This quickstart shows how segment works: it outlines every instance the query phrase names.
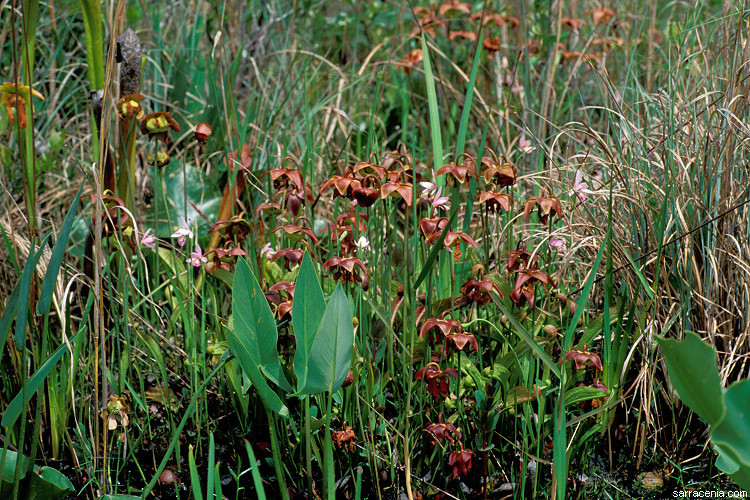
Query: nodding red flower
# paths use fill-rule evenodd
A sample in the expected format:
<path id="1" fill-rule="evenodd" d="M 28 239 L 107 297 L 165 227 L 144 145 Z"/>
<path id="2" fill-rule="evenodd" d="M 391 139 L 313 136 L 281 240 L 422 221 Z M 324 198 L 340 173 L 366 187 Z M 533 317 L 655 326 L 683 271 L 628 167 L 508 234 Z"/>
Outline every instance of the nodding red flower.
<path id="1" fill-rule="evenodd" d="M 280 204 L 268 200 L 261 203 L 254 209 L 258 212 L 269 212 L 270 214 L 277 215 L 282 213 L 282 208 Z"/>
<path id="2" fill-rule="evenodd" d="M 445 340 L 446 355 L 450 354 L 452 348 L 451 344 L 461 352 L 467 343 L 474 348 L 476 352 L 479 352 L 478 344 L 475 336 L 466 332 L 461 329 L 458 331 L 454 331 L 447 334 Z"/>
<path id="3" fill-rule="evenodd" d="M 277 227 L 270 233 L 274 233 L 278 231 L 283 230 L 286 235 L 295 242 L 299 241 L 305 236 L 309 237 L 312 241 L 316 243 L 319 241 L 312 230 L 306 227 L 293 224 L 288 224 Z"/>
<path id="4" fill-rule="evenodd" d="M 150 153 L 146 153 L 146 160 L 149 165 L 155 165 L 161 168 L 169 164 L 171 160 L 171 156 L 167 153 L 163 151 L 158 151 L 155 155 Z"/>
<path id="5" fill-rule="evenodd" d="M 155 138 L 169 145 L 170 140 L 169 133 L 170 129 L 176 132 L 180 132 L 180 126 L 172 117 L 170 113 L 166 112 L 155 112 L 141 117 L 141 133 L 148 136 L 150 140 Z"/>
<path id="6" fill-rule="evenodd" d="M 330 188 L 334 188 L 334 199 L 338 197 L 342 197 L 350 199 L 353 199 L 353 189 L 361 185 L 360 181 L 355 176 L 351 168 L 347 167 L 343 176 L 336 175 L 332 176 L 329 180 L 324 183 L 320 190 L 322 192 Z"/>
<path id="7" fill-rule="evenodd" d="M 447 336 L 455 330 L 460 329 L 460 323 L 456 320 L 452 319 L 445 319 L 444 316 L 440 318 L 431 318 L 427 319 L 420 330 L 420 337 L 425 338 L 425 335 L 429 334 L 427 337 L 427 342 L 431 345 L 436 345 L 436 344 L 444 341 Z"/>
<path id="8" fill-rule="evenodd" d="M 603 371 L 603 366 L 600 358 L 597 354 L 586 351 L 588 350 L 585 342 L 584 345 L 583 350 L 574 349 L 567 353 L 563 361 L 573 360 L 576 370 L 581 370 L 587 368 L 588 366 L 592 366 L 596 368 L 600 371 Z"/>
<path id="9" fill-rule="evenodd" d="M 199 123 L 196 127 L 194 134 L 195 139 L 200 143 L 204 145 L 208 138 L 212 133 L 211 127 L 206 123 Z"/>
<path id="10" fill-rule="evenodd" d="M 539 196 L 532 196 L 527 199 L 524 206 L 524 216 L 527 217 L 531 214 L 535 206 L 538 206 L 537 212 L 540 223 L 547 225 L 549 224 L 548 217 L 552 214 L 556 215 L 559 221 L 562 217 L 562 207 L 558 198 L 552 196 L 548 196 L 545 188 L 542 188 L 541 195 Z"/>
<path id="11" fill-rule="evenodd" d="M 304 186 L 301 188 L 297 188 L 291 187 L 286 190 L 286 205 L 289 209 L 294 217 L 298 216 L 301 205 L 305 205 L 305 202 L 314 202 L 314 198 L 312 194 L 310 186 Z"/>
<path id="12" fill-rule="evenodd" d="M 294 284 L 290 282 L 281 281 L 269 287 L 269 293 L 265 295 L 268 299 L 270 294 L 275 294 L 269 301 L 273 302 L 276 306 L 276 314 L 278 319 L 281 320 L 285 317 L 291 317 L 292 305 L 294 293 Z M 281 292 L 285 293 L 285 297 L 282 297 Z"/>
<path id="13" fill-rule="evenodd" d="M 476 33 L 469 31 L 451 31 L 448 35 L 448 40 L 453 40 L 456 38 L 463 38 L 472 41 L 476 41 Z"/>
<path id="14" fill-rule="evenodd" d="M 304 183 L 302 175 L 300 171 L 294 168 L 281 167 L 272 169 L 262 175 L 261 179 L 267 175 L 270 175 L 274 188 L 278 190 L 290 188 L 290 182 L 298 191 L 304 187 Z"/>
<path id="15" fill-rule="evenodd" d="M 355 257 L 346 257 L 334 256 L 327 260 L 322 267 L 335 270 L 333 276 L 334 280 L 340 280 L 346 283 L 353 283 L 357 282 L 361 283 L 364 290 L 369 289 L 369 282 L 365 267 L 361 260 Z M 355 271 L 355 266 L 360 268 L 361 273 L 357 274 Z"/>
<path id="16" fill-rule="evenodd" d="M 360 186 L 352 188 L 353 197 L 358 202 L 356 203 L 364 208 L 368 208 L 376 202 L 380 196 L 380 181 L 373 175 L 367 175 L 362 181 Z"/>
<path id="17" fill-rule="evenodd" d="M 422 49 L 414 49 L 407 54 L 399 64 L 401 67 L 403 72 L 407 75 L 411 73 L 413 69 L 417 67 L 419 63 L 421 63 L 423 59 L 423 54 Z"/>
<path id="18" fill-rule="evenodd" d="M 449 230 L 444 241 L 444 247 L 450 251 L 451 247 L 455 247 L 454 259 L 457 263 L 461 257 L 460 244 L 462 241 L 471 246 L 477 249 L 477 244 L 466 232 L 456 232 Z M 435 240 L 440 236 L 432 235 Z M 425 243 L 431 243 L 430 238 Z"/>
<path id="19" fill-rule="evenodd" d="M 275 252 L 271 259 L 273 262 L 280 258 L 284 258 L 284 266 L 288 271 L 292 267 L 300 264 L 302 260 L 304 254 L 304 250 L 300 249 L 292 248 L 285 248 Z"/>
<path id="20" fill-rule="evenodd" d="M 515 165 L 509 162 L 504 162 L 501 167 L 494 159 L 486 157 L 482 159 L 482 165 L 486 166 L 481 175 L 483 176 L 487 184 L 493 184 L 499 188 L 511 186 L 515 184 L 517 180 L 516 167 Z"/>
<path id="21" fill-rule="evenodd" d="M 484 48 L 488 53 L 488 55 L 491 59 L 500 48 L 500 39 L 498 35 L 494 37 L 488 37 L 483 40 L 482 44 Z"/>
<path id="22" fill-rule="evenodd" d="M 26 104 L 32 96 L 45 100 L 42 94 L 27 85 L 4 82 L 0 88 L 0 103 L 5 104 L 9 120 L 9 124 L 13 124 L 15 121 L 14 109 L 18 115 L 18 124 L 21 129 L 27 128 L 28 124 L 28 120 L 26 112 Z M 34 111 L 33 100 L 32 98 L 31 110 Z"/>
<path id="23" fill-rule="evenodd" d="M 444 422 L 442 420 L 443 415 L 442 411 L 439 415 L 439 419 L 438 423 L 430 423 L 426 425 L 424 431 L 429 434 L 433 445 L 437 445 L 438 443 L 442 443 L 444 439 L 451 444 L 455 444 L 456 440 L 461 441 L 461 434 L 460 430 L 456 428 L 454 424 L 448 421 Z"/>
<path id="24" fill-rule="evenodd" d="M 485 203 L 488 211 L 493 212 L 499 212 L 501 207 L 504 211 L 509 211 L 512 204 L 512 197 L 506 193 L 500 193 L 496 191 L 485 191 L 478 194 L 475 198 L 480 203 Z"/>
<path id="25" fill-rule="evenodd" d="M 435 15 L 430 13 L 426 13 L 417 19 L 418 26 L 412 29 L 408 36 L 411 38 L 416 37 L 423 31 L 433 38 L 437 37 L 437 28 L 445 29 L 446 25 L 444 21 Z M 419 61 L 421 61 L 421 48 L 416 50 L 420 50 Z"/>
<path id="26" fill-rule="evenodd" d="M 539 256 L 538 254 L 529 252 L 525 249 L 513 250 L 506 252 L 505 256 L 508 256 L 507 271 L 510 273 L 518 270 L 531 269 L 536 269 Z"/>
<path id="27" fill-rule="evenodd" d="M 374 175 L 378 179 L 384 179 L 387 174 L 386 168 L 380 165 L 378 165 L 369 161 L 363 162 L 358 162 L 353 166 L 352 170 L 359 175 L 365 177 L 369 175 Z"/>
<path id="28" fill-rule="evenodd" d="M 460 451 L 454 451 L 450 452 L 448 461 L 450 466 L 452 466 L 452 473 L 454 478 L 466 476 L 472 467 L 471 460 L 475 455 L 471 450 L 462 448 Z"/>
<path id="29" fill-rule="evenodd" d="M 470 279 L 461 287 L 460 292 L 471 301 L 480 304 L 485 304 L 491 301 L 491 297 L 490 292 L 495 291 L 502 297 L 504 297 L 497 284 L 489 280 L 480 280 Z"/>
<path id="30" fill-rule="evenodd" d="M 461 163 L 457 164 L 453 162 L 441 166 L 435 173 L 435 177 L 442 175 L 449 174 L 457 181 L 461 184 L 466 183 L 468 178 L 471 177 L 477 178 L 476 170 L 476 166 L 473 160 L 470 156 L 466 155 Z"/>
<path id="31" fill-rule="evenodd" d="M 346 426 L 345 430 L 339 431 L 334 431 L 332 434 L 333 440 L 339 448 L 343 448 L 351 453 L 354 451 L 355 441 L 356 436 L 351 426 Z"/>
<path id="32" fill-rule="evenodd" d="M 560 21 L 562 25 L 566 26 L 575 31 L 579 31 L 580 29 L 586 22 L 582 19 L 574 18 L 568 16 L 560 18 Z"/>
<path id="33" fill-rule="evenodd" d="M 458 373 L 452 367 L 442 371 L 437 363 L 432 362 L 427 365 L 415 373 L 414 378 L 418 380 L 424 379 L 427 384 L 427 390 L 432 396 L 437 398 L 446 396 L 449 391 L 449 387 L 447 377 L 450 376 L 454 378 L 458 378 Z"/>
<path id="34" fill-rule="evenodd" d="M 489 13 L 485 14 L 484 12 L 480 10 L 470 16 L 470 20 L 474 22 L 480 21 L 484 17 L 482 24 L 483 28 L 498 27 L 502 26 L 507 23 L 505 17 L 500 14 L 496 13 Z"/>
<path id="35" fill-rule="evenodd" d="M 436 217 L 434 218 L 423 218 L 419 224 L 421 230 L 428 243 L 430 243 L 436 239 L 440 235 L 447 225 L 448 221 L 447 217 Z"/>
<path id="36" fill-rule="evenodd" d="M 395 192 L 402 198 L 408 207 L 411 207 L 412 203 L 413 188 L 411 183 L 397 182 L 389 180 L 381 186 L 381 197 L 384 199 Z"/>
<path id="37" fill-rule="evenodd" d="M 224 247 L 219 247 L 202 254 L 207 257 L 211 254 L 213 254 L 212 267 L 208 268 L 211 270 L 224 269 L 231 272 L 237 257 L 248 255 L 245 251 L 238 247 L 228 247 L 227 244 L 231 242 L 226 242 Z"/>
<path id="38" fill-rule="evenodd" d="M 584 12 L 583 15 L 591 15 L 593 23 L 601 25 L 607 25 L 616 15 L 615 11 L 609 8 L 603 7 L 592 9 Z"/>
<path id="39" fill-rule="evenodd" d="M 534 287 L 535 283 L 543 283 L 546 292 L 548 292 L 547 286 L 555 287 L 553 280 L 547 273 L 533 269 L 524 269 L 516 271 L 517 275 L 515 287 L 511 292 L 510 297 L 520 308 L 527 303 L 533 305 L 535 296 Z"/>
<path id="40" fill-rule="evenodd" d="M 468 3 L 455 0 L 446 0 L 440 5 L 438 9 L 438 13 L 442 16 L 451 17 L 458 17 L 462 15 L 470 15 L 472 10 L 472 5 Z"/>

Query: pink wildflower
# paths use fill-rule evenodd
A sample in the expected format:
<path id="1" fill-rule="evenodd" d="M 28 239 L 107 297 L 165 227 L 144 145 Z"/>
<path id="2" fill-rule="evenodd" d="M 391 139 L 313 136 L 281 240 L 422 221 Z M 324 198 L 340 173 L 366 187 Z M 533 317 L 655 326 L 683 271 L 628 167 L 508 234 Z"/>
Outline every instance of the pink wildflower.
<path id="1" fill-rule="evenodd" d="M 151 234 L 151 228 L 149 228 L 143 235 L 141 239 L 141 243 L 142 245 L 151 249 L 156 249 L 156 241 L 157 239 L 155 235 Z"/>
<path id="2" fill-rule="evenodd" d="M 185 261 L 190 263 L 195 267 L 200 267 L 201 263 L 205 263 L 209 260 L 203 254 L 200 247 L 196 242 L 195 251 L 190 254 L 190 258 Z"/>

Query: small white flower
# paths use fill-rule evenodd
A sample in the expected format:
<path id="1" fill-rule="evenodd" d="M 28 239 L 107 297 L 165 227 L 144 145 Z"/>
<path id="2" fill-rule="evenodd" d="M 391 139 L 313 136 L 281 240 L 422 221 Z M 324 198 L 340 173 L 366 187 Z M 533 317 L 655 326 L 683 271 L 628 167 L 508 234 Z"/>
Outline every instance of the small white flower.
<path id="1" fill-rule="evenodd" d="M 357 248 L 360 249 L 364 250 L 366 249 L 370 249 L 370 243 L 368 239 L 364 236 L 360 236 L 354 243 Z"/>
<path id="2" fill-rule="evenodd" d="M 178 238 L 178 244 L 180 247 L 184 246 L 188 237 L 192 239 L 194 237 L 193 233 L 184 217 L 181 217 L 181 227 L 170 237 Z"/>

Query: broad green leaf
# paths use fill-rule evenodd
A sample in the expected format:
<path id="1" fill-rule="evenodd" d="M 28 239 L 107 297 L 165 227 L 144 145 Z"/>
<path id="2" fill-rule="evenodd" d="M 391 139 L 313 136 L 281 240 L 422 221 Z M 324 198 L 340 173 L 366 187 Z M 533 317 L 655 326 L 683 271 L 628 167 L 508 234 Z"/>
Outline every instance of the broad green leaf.
<path id="1" fill-rule="evenodd" d="M 745 379 L 731 385 L 724 394 L 724 402 L 726 406 L 726 410 L 723 420 L 717 424 L 712 424 L 711 438 L 720 455 L 716 465 L 730 475 L 745 489 L 750 489 L 750 481 L 746 481 L 750 474 L 750 408 L 747 403 L 750 399 L 750 379 Z M 735 475 L 741 479 L 736 479 Z"/>
<path id="2" fill-rule="evenodd" d="M 49 373 L 64 354 L 68 353 L 67 344 L 61 344 L 55 351 L 40 367 L 31 377 L 27 382 L 26 389 L 26 398 L 24 402 L 22 389 L 11 402 L 2 417 L 1 425 L 4 427 L 9 427 L 13 425 L 20 414 L 23 408 L 28 402 L 44 381 Z M 69 339 L 72 345 L 81 333 L 81 331 Z"/>
<path id="3" fill-rule="evenodd" d="M 33 473 L 29 475 L 29 482 L 25 497 L 28 500 L 57 500 L 65 497 L 75 489 L 70 480 L 57 470 L 50 467 L 45 466 L 39 468 Z"/>
<path id="4" fill-rule="evenodd" d="M 82 183 L 64 220 L 54 247 L 43 282 L 41 290 L 40 298 L 37 304 L 36 315 L 45 315 L 49 309 L 54 288 L 67 244 L 72 226 L 74 221 L 83 187 Z"/>
<path id="5" fill-rule="evenodd" d="M 300 388 L 298 395 L 318 393 L 326 391 L 332 393 L 337 391 L 344 381 L 349 371 L 351 363 L 351 352 L 354 342 L 354 336 L 351 311 L 348 300 L 340 283 L 335 290 L 329 301 L 312 345 L 309 359 L 308 374 L 305 386 Z"/>
<path id="6" fill-rule="evenodd" d="M 680 398 L 686 405 L 710 425 L 715 425 L 722 419 L 725 413 L 724 392 L 716 365 L 716 353 L 710 346 L 702 341 L 699 336 L 692 332 L 687 332 L 684 340 L 680 342 L 675 339 L 655 338 L 662 350 L 668 370 L 671 382 Z"/>
<path id="7" fill-rule="evenodd" d="M 295 295 L 293 300 L 292 321 L 296 342 L 296 350 L 294 360 L 294 368 L 297 379 L 297 385 L 298 389 L 305 387 L 308 373 L 308 368 L 311 350 L 326 308 L 326 304 L 322 289 L 314 270 L 311 258 L 305 252 L 295 286 Z"/>
<path id="8" fill-rule="evenodd" d="M 239 361 L 241 366 L 268 406 L 274 411 L 283 416 L 288 415 L 288 410 L 277 395 L 269 386 L 261 373 L 261 369 L 278 386 L 282 380 L 286 390 L 289 385 L 283 374 L 277 352 L 277 343 L 278 337 L 274 318 L 256 277 L 252 273 L 248 263 L 243 258 L 237 262 L 233 290 L 233 321 L 234 331 L 227 331 L 227 342 Z"/>
<path id="9" fill-rule="evenodd" d="M 574 387 L 565 392 L 565 405 L 570 406 L 577 403 L 594 399 L 605 397 L 607 396 L 607 392 L 597 388 L 582 386 Z"/>
<path id="10" fill-rule="evenodd" d="M 15 473 L 18 457 L 18 453 L 11 450 L 6 450 L 3 463 L 3 451 L 0 446 L 0 460 L 3 464 L 0 479 L 0 494 L 9 496 L 12 492 Z M 21 455 L 21 480 L 25 477 L 28 466 L 28 460 L 25 456 Z"/>

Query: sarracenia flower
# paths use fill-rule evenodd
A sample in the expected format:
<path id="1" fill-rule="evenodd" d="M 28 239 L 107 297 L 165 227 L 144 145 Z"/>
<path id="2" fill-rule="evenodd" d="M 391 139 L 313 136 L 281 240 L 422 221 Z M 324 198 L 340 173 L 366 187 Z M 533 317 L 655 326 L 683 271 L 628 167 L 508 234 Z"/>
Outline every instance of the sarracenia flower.
<path id="1" fill-rule="evenodd" d="M 10 124 L 13 124 L 15 119 L 14 110 L 17 112 L 18 120 L 18 124 L 21 129 L 27 128 L 28 124 L 26 109 L 26 104 L 30 97 L 34 96 L 44 100 L 42 94 L 26 85 L 4 82 L 0 90 L 1 93 L 0 102 L 5 104 Z M 33 103 L 30 110 L 34 111 Z"/>

